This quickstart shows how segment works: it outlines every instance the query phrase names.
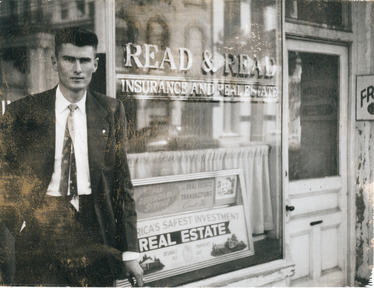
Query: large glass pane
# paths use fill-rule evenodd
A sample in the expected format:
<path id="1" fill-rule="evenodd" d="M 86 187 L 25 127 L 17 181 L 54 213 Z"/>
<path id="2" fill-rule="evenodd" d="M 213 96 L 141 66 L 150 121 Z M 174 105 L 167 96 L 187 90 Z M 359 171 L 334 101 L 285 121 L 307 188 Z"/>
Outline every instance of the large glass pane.
<path id="1" fill-rule="evenodd" d="M 222 0 L 147 1 L 117 0 L 115 6 L 117 98 L 121 99 L 125 105 L 128 122 L 128 156 L 133 179 L 235 169 L 242 169 L 245 187 L 243 203 L 248 211 L 254 243 L 255 255 L 243 257 L 240 251 L 232 257 L 232 261 L 211 267 L 196 261 L 196 268 L 200 267 L 199 273 L 170 272 L 170 264 L 177 263 L 183 257 L 183 245 L 169 250 L 164 247 L 144 254 L 141 263 L 146 268 L 147 279 L 154 279 L 148 284 L 165 286 L 176 285 L 256 264 L 281 258 L 280 169 L 281 127 L 280 116 L 281 83 L 279 21 L 280 3 L 276 1 Z M 192 253 L 200 253 L 202 245 L 207 249 L 212 246 L 214 241 L 193 242 L 187 250 Z M 144 189 L 135 190 L 135 198 L 144 202 Z M 150 237 L 160 237 L 164 230 L 161 226 Z M 146 267 L 149 262 L 159 266 L 160 270 L 155 271 Z M 176 217 L 171 208 L 168 217 Z M 164 278 L 162 272 L 167 270 L 169 277 Z M 178 212 L 183 214 L 185 209 L 181 206 Z M 147 216 L 143 214 L 143 220 L 147 222 Z M 203 203 L 212 203 L 210 198 Z M 141 227 L 150 227 L 142 222 Z M 166 257 L 172 252 L 175 257 Z M 143 229 L 139 235 L 145 236 Z M 192 264 L 186 260 L 185 266 Z M 218 261 L 212 258 L 206 261 Z M 189 215 L 200 212 L 192 211 Z"/>
<path id="2" fill-rule="evenodd" d="M 338 129 L 339 85 L 339 60 L 338 56 L 309 53 L 304 53 L 289 51 L 289 176 L 290 180 L 314 178 L 338 175 Z"/>

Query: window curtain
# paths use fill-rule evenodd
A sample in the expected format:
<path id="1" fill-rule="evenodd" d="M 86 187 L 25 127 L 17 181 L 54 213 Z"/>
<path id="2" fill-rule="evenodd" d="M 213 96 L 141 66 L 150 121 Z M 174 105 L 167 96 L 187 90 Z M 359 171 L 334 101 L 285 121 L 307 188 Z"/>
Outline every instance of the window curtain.
<path id="1" fill-rule="evenodd" d="M 133 179 L 151 178 L 152 177 L 193 173 L 207 172 L 221 170 L 236 169 L 240 168 L 243 172 L 245 185 L 245 193 L 247 193 L 247 203 L 244 203 L 249 209 L 253 234 L 261 234 L 274 228 L 270 191 L 269 170 L 269 145 L 257 145 L 255 146 L 199 150 L 177 151 L 155 152 L 135 154 L 128 154 L 128 160 L 131 174 Z"/>

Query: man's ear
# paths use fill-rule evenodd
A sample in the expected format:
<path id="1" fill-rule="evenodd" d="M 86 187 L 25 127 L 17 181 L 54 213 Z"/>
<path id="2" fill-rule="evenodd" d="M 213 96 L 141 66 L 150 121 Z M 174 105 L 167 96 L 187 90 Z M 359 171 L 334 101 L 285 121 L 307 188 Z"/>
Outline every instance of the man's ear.
<path id="1" fill-rule="evenodd" d="M 55 71 L 58 71 L 57 62 L 57 58 L 54 53 L 52 53 L 51 58 L 52 66 Z"/>
<path id="2" fill-rule="evenodd" d="M 99 57 L 95 57 L 94 61 L 93 65 L 94 64 L 93 74 L 94 73 L 95 73 L 98 67 L 98 65 Z"/>

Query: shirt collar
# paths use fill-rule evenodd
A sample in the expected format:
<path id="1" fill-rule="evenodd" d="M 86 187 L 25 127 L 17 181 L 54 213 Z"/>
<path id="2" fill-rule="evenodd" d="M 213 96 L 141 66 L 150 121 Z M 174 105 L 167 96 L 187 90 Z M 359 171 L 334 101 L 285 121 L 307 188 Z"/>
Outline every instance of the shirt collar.
<path id="1" fill-rule="evenodd" d="M 60 89 L 60 88 L 59 84 L 56 91 L 56 113 L 58 114 L 65 110 L 72 103 L 67 100 L 63 95 Z M 75 103 L 78 107 L 79 111 L 80 110 L 84 115 L 86 110 L 85 108 L 86 104 L 86 99 L 87 91 L 85 91 L 85 93 L 81 100 L 79 102 Z"/>

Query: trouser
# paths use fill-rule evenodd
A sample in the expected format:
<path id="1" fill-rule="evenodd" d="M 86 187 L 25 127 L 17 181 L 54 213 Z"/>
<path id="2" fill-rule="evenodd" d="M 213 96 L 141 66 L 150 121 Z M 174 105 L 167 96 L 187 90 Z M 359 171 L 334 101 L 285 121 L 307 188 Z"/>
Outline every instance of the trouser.
<path id="1" fill-rule="evenodd" d="M 16 271 L 15 284 L 24 285 L 73 286 L 113 286 L 114 279 L 110 268 L 109 261 L 120 261 L 120 256 L 113 253 L 113 248 L 108 254 L 108 249 L 103 243 L 103 239 L 93 206 L 93 197 L 89 195 L 79 195 L 79 213 L 66 198 L 46 196 L 43 205 L 33 211 L 32 219 L 26 222 L 26 227 L 20 234 L 16 242 Z"/>
<path id="2" fill-rule="evenodd" d="M 15 269 L 14 238 L 6 226 L 0 221 L 0 285 L 9 285 L 13 283 L 14 279 Z"/>

